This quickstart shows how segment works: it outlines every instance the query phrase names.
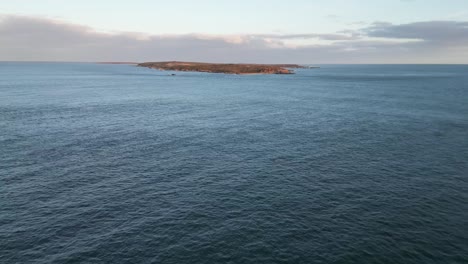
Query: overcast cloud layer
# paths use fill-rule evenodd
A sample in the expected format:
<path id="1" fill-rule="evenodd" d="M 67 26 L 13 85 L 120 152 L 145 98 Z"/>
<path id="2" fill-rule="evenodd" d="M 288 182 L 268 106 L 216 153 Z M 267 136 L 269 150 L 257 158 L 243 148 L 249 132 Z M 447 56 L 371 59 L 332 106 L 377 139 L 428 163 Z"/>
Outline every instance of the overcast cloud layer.
<path id="1" fill-rule="evenodd" d="M 185 35 L 150 35 L 136 32 L 114 33 L 97 32 L 92 28 L 43 18 L 6 15 L 0 17 L 0 60 L 5 61 L 132 61 L 136 62 L 174 60 L 220 62 L 296 63 L 308 63 L 312 64 L 329 63 L 468 63 L 468 22 L 450 21 L 429 21 L 398 25 L 382 22 L 378 22 L 358 30 L 345 30 L 328 34 L 316 34 L 312 33 L 296 34 L 218 35 L 189 34 Z"/>

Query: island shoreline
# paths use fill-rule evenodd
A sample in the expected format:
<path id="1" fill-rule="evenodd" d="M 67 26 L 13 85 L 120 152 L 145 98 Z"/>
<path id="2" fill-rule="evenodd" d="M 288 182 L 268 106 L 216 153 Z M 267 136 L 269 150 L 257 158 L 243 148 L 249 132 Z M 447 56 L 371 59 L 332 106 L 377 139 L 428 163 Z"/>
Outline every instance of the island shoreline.
<path id="1" fill-rule="evenodd" d="M 296 64 L 250 64 L 216 63 L 191 62 L 171 61 L 166 61 L 164 62 L 146 62 L 137 64 L 138 67 L 145 67 L 165 71 L 197 72 L 214 73 L 234 74 L 238 75 L 281 74 L 295 74 L 293 69 L 300 68 L 308 68 L 304 66 Z"/>

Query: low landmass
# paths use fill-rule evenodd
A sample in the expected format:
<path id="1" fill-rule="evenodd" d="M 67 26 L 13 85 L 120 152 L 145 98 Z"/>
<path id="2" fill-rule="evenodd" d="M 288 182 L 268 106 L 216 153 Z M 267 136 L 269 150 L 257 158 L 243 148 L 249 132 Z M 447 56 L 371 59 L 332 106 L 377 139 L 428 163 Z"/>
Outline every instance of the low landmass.
<path id="1" fill-rule="evenodd" d="M 134 65 L 138 65 L 138 63 L 136 62 L 96 62 L 99 64 L 127 64 Z"/>
<path id="2" fill-rule="evenodd" d="M 300 68 L 309 68 L 307 67 L 295 64 L 228 64 L 212 63 L 190 62 L 169 61 L 167 62 L 147 62 L 138 64 L 138 66 L 161 70 L 178 71 L 206 72 L 213 73 L 238 74 L 292 74 L 295 72 L 291 69 Z"/>

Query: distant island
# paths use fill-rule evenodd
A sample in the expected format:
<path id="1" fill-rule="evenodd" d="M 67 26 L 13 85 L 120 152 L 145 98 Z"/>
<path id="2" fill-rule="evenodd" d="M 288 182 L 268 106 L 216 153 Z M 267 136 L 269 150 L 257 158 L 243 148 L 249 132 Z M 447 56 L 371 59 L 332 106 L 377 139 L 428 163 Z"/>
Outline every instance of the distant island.
<path id="1" fill-rule="evenodd" d="M 299 68 L 310 68 L 295 64 L 228 64 L 212 63 L 190 62 L 168 61 L 166 62 L 151 62 L 139 63 L 137 66 L 161 70 L 178 71 L 206 72 L 213 73 L 238 74 L 292 74 L 295 72 L 290 69 Z"/>
<path id="2" fill-rule="evenodd" d="M 135 62 L 97 62 L 97 64 L 123 64 L 136 65 L 139 63 Z"/>

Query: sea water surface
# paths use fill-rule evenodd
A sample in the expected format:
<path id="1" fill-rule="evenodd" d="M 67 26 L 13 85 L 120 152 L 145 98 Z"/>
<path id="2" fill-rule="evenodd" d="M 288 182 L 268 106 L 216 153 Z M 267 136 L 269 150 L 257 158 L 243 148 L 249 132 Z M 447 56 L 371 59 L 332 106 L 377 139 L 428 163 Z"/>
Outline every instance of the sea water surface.
<path id="1" fill-rule="evenodd" d="M 319 69 L 299 69 L 295 75 L 237 75 L 179 72 L 172 76 L 165 72 L 132 66 L 77 63 L 0 63 L 0 263 L 365 263 L 468 263 L 468 65 L 324 65 Z"/>

